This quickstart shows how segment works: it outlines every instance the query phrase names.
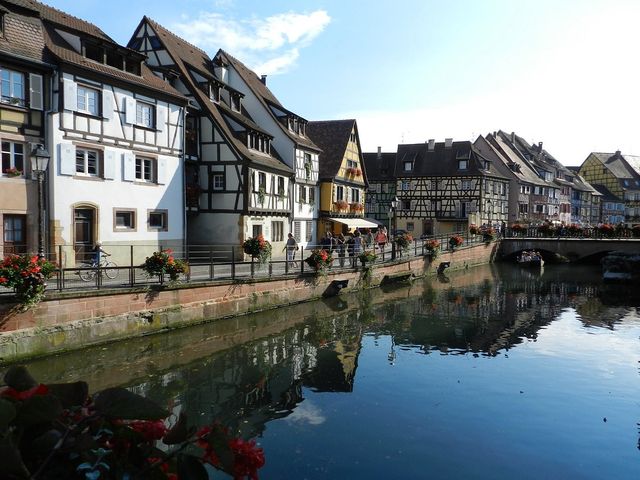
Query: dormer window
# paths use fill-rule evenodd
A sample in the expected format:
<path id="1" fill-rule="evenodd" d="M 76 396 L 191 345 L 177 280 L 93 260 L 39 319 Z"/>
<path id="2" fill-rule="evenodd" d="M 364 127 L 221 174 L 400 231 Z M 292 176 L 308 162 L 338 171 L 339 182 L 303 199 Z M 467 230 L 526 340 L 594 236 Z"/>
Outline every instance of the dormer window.
<path id="1" fill-rule="evenodd" d="M 289 130 L 293 132 L 295 128 L 295 121 L 293 118 L 289 117 L 287 120 L 287 125 Z"/>
<path id="2" fill-rule="evenodd" d="M 270 139 L 262 135 L 252 132 L 247 132 L 247 144 L 248 148 L 270 155 Z"/>
<path id="3" fill-rule="evenodd" d="M 464 159 L 460 159 L 462 160 L 458 160 L 458 169 L 461 170 L 467 170 L 468 166 L 468 160 Z"/>
<path id="4" fill-rule="evenodd" d="M 220 88 L 217 84 L 209 83 L 209 97 L 211 101 L 215 103 L 219 103 L 220 99 Z"/>
<path id="5" fill-rule="evenodd" d="M 139 76 L 141 75 L 141 61 L 139 61 L 135 59 L 127 58 L 125 64 L 125 70 L 129 73 Z"/>
<path id="6" fill-rule="evenodd" d="M 104 63 L 104 51 L 103 47 L 88 42 L 84 44 L 84 56 L 89 59 L 93 60 L 100 63 Z"/>
<path id="7" fill-rule="evenodd" d="M 240 112 L 241 110 L 241 99 L 240 95 L 231 93 L 231 108 L 233 111 Z"/>
<path id="8" fill-rule="evenodd" d="M 298 120 L 297 123 L 296 133 L 302 136 L 306 135 L 305 134 L 305 122 Z"/>
<path id="9" fill-rule="evenodd" d="M 124 66 L 124 59 L 122 55 L 115 51 L 111 50 L 107 50 L 106 55 L 106 61 L 107 65 L 111 66 L 118 69 L 122 70 Z"/>
<path id="10" fill-rule="evenodd" d="M 408 172 L 412 171 L 413 169 L 413 161 L 404 161 L 403 164 L 403 171 Z"/>

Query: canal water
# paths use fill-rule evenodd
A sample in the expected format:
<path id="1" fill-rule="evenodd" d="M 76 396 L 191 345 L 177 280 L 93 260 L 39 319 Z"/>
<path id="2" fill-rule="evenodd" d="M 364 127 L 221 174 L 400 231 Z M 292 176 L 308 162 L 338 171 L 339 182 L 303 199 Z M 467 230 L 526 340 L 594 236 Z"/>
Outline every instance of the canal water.
<path id="1" fill-rule="evenodd" d="M 201 425 L 218 419 L 247 438 L 255 438 L 265 451 L 266 465 L 259 473 L 262 479 L 390 478 L 513 479 L 640 479 L 640 289 L 602 285 L 597 268 L 552 266 L 541 272 L 494 265 L 402 286 L 374 290 L 209 324 L 35 361 L 28 365 L 35 377 L 43 382 L 87 380 L 94 391 L 119 384 L 159 401 L 176 412 L 185 411 L 193 424 Z"/>

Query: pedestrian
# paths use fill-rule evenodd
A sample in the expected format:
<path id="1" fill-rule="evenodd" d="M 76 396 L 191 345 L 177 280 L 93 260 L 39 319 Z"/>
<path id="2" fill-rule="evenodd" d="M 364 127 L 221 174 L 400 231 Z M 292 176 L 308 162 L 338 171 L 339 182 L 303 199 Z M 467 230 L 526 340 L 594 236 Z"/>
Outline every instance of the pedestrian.
<path id="1" fill-rule="evenodd" d="M 320 243 L 321 249 L 325 250 L 329 253 L 331 253 L 332 249 L 332 237 L 331 232 L 327 231 L 324 237 L 322 238 Z"/>
<path id="2" fill-rule="evenodd" d="M 362 247 L 363 245 L 362 238 L 360 233 L 357 229 L 354 234 L 353 243 L 353 261 L 352 266 L 356 267 L 358 257 L 361 252 L 362 252 Z"/>
<path id="3" fill-rule="evenodd" d="M 288 233 L 288 239 L 285 246 L 286 252 L 287 261 L 290 267 L 297 268 L 297 262 L 295 262 L 295 258 L 296 252 L 300 249 L 292 233 Z"/>
<path id="4" fill-rule="evenodd" d="M 344 267 L 345 259 L 345 251 L 347 246 L 346 244 L 346 240 L 343 234 L 341 232 L 336 238 L 336 248 L 338 252 L 339 262 L 340 267 Z"/>
<path id="5" fill-rule="evenodd" d="M 385 245 L 386 245 L 388 239 L 386 234 L 382 226 L 378 229 L 376 236 L 375 237 L 375 242 L 378 246 L 379 249 L 382 254 L 384 254 Z"/>

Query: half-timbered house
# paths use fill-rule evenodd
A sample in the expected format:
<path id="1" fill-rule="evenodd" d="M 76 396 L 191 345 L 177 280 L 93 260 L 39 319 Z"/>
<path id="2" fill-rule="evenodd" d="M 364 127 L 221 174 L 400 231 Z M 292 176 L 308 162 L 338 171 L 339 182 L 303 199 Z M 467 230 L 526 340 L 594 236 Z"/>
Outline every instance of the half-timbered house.
<path id="1" fill-rule="evenodd" d="M 580 167 L 579 172 L 584 179 L 593 184 L 602 185 L 614 195 L 624 201 L 625 209 L 625 225 L 629 227 L 640 224 L 640 156 L 624 155 L 619 150 L 614 153 L 591 152 Z"/>
<path id="2" fill-rule="evenodd" d="M 357 123 L 354 119 L 348 120 L 320 121 L 312 121 L 308 123 L 307 129 L 309 137 L 316 145 L 322 149 L 319 160 L 320 199 L 319 216 L 320 232 L 330 231 L 334 233 L 345 233 L 356 228 L 376 228 L 378 224 L 364 218 L 365 205 L 366 171 L 360 146 Z"/>
<path id="3" fill-rule="evenodd" d="M 44 49 L 43 25 L 36 11 L 22 7 L 20 3 L 3 2 L 0 6 L 0 143 L 2 152 L 0 170 L 0 257 L 10 253 L 36 252 L 38 247 L 38 192 L 37 185 L 30 172 L 30 155 L 36 145 L 45 144 L 45 110 L 50 98 L 50 80 L 53 67 Z"/>
<path id="4" fill-rule="evenodd" d="M 444 143 L 431 141 L 419 144 L 398 145 L 395 166 L 396 190 L 399 203 L 396 213 L 396 226 L 398 230 L 404 230 L 417 235 L 465 231 L 470 223 L 481 223 L 496 224 L 507 220 L 509 185 L 509 180 L 497 172 L 491 161 L 480 154 L 469 141 L 454 142 L 447 138 Z"/>
<path id="5" fill-rule="evenodd" d="M 60 261 L 67 265 L 86 260 L 94 243 L 101 242 L 104 250 L 109 251 L 117 262 L 128 263 L 133 255 L 136 262 L 160 247 L 181 247 L 184 239 L 182 168 L 181 157 L 185 98 L 145 67 L 143 55 L 120 45 L 94 25 L 37 2 L 17 2 L 34 12 L 42 20 L 46 50 L 57 67 L 52 79 L 52 102 L 48 121 L 50 134 L 47 143 L 51 158 L 48 171 L 50 238 L 50 251 L 60 254 Z"/>
<path id="6" fill-rule="evenodd" d="M 390 225 L 392 204 L 396 194 L 396 185 L 394 174 L 396 152 L 383 152 L 379 146 L 377 152 L 373 153 L 364 153 L 363 156 L 367 178 L 368 186 L 367 194 L 365 200 L 365 215 L 369 218 L 376 220 L 379 224 Z"/>
<path id="7" fill-rule="evenodd" d="M 295 187 L 291 200 L 291 229 L 296 239 L 303 245 L 316 239 L 318 208 L 318 156 L 321 150 L 309 138 L 307 132 L 307 120 L 284 107 L 266 85 L 268 79 L 264 75 L 260 77 L 240 61 L 223 50 L 219 50 L 213 60 L 222 82 L 242 94 L 243 107 L 253 120 L 272 136 L 272 144 L 282 161 L 293 170 Z"/>
<path id="8" fill-rule="evenodd" d="M 247 108 L 246 92 L 234 86 L 239 83 L 229 81 L 237 75 L 230 72 L 229 67 L 211 59 L 207 53 L 177 36 L 153 20 L 144 17 L 131 38 L 129 47 L 144 53 L 151 68 L 190 100 L 186 120 L 185 135 L 188 241 L 193 245 L 239 246 L 246 238 L 260 234 L 273 244 L 274 252 L 280 252 L 287 238 L 292 205 L 292 193 L 291 180 L 294 171 L 283 160 L 275 143 L 273 134 L 258 123 L 261 118 L 250 115 Z"/>

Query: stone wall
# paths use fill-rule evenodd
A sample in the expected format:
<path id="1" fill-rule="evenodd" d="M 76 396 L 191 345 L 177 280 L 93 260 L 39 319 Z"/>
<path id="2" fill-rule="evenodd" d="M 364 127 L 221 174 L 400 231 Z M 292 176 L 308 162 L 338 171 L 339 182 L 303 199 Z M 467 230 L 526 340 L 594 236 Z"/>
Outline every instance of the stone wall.
<path id="1" fill-rule="evenodd" d="M 347 291 L 378 286 L 385 276 L 409 273 L 416 277 L 433 274 L 441 261 L 451 262 L 451 269 L 460 269 L 490 262 L 495 254 L 497 243 L 462 248 L 452 253 L 443 254 L 433 262 L 427 257 L 418 257 L 373 267 L 369 279 L 361 269 L 318 276 L 312 275 L 280 277 L 275 279 L 226 283 L 216 282 L 178 285 L 174 287 L 125 289 L 81 292 L 48 293 L 46 300 L 28 312 L 17 312 L 13 304 L 0 304 L 0 364 L 17 360 L 119 340 L 205 322 L 317 299 L 323 295 L 333 280 L 349 280 Z"/>

